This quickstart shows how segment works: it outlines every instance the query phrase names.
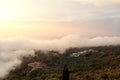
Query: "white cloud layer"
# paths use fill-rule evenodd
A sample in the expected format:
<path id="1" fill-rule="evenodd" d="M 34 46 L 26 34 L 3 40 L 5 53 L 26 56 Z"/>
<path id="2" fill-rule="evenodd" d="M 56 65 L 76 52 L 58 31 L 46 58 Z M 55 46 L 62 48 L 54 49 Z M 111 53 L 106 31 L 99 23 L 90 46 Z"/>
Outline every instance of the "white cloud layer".
<path id="1" fill-rule="evenodd" d="M 21 59 L 22 57 L 31 55 L 32 57 L 34 55 L 34 51 L 32 50 L 23 50 L 17 49 L 16 51 L 8 50 L 1 50 L 0 53 L 0 70 L 1 74 L 0 72 L 0 78 L 2 78 L 6 76 L 9 72 L 9 71 L 14 70 L 17 66 L 21 64 Z"/>
<path id="2" fill-rule="evenodd" d="M 97 46 L 112 45 L 116 45 L 120 44 L 120 37 L 95 37 L 93 38 L 83 37 L 76 35 L 68 35 L 70 36 L 66 36 L 60 39 L 50 40 L 37 40 L 27 39 L 19 40 L 15 39 L 11 40 L 13 39 L 5 40 L 0 40 L 0 70 L 1 74 L 0 72 L 0 77 L 3 77 L 9 73 L 9 71 L 15 68 L 15 66 L 19 65 L 21 63 L 21 59 L 23 56 L 34 55 L 34 53 L 33 49 L 50 50 L 58 50 L 63 51 L 67 48 L 72 47 L 80 47 Z"/>

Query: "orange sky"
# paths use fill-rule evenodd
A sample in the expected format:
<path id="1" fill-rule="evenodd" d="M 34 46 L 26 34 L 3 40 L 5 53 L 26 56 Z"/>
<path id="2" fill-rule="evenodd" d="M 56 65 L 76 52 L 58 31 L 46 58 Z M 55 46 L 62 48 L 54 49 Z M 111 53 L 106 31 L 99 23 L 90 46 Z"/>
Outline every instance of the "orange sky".
<path id="1" fill-rule="evenodd" d="M 0 3 L 0 38 L 22 37 L 34 38 L 41 39 L 54 38 L 58 36 L 59 37 L 67 35 L 76 34 L 84 36 L 93 36 L 100 35 L 98 36 L 105 35 L 118 35 L 120 27 L 119 29 L 120 6 L 117 4 L 120 4 L 120 1 L 118 0 L 72 0 L 1 0 Z"/>

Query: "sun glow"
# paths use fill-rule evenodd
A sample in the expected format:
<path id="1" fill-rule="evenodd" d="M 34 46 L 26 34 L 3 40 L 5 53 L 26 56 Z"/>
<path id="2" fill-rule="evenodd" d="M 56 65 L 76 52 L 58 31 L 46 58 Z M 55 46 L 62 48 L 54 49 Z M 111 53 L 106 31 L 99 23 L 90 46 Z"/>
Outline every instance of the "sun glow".
<path id="1" fill-rule="evenodd" d="M 120 0 L 74 0 L 28 0 L 0 0 L 0 38 L 14 37 L 19 36 L 34 38 L 40 38 L 46 36 L 45 38 L 47 38 L 55 36 L 55 37 L 67 35 L 72 34 L 78 34 L 87 36 L 106 35 L 118 35 L 119 31 L 119 18 L 120 14 L 119 5 L 115 6 L 116 3 L 120 4 Z M 114 26 L 115 26 L 115 28 L 111 27 Z M 111 6 L 110 7 L 110 8 L 107 7 Z"/>
<path id="2" fill-rule="evenodd" d="M 15 17 L 7 13 L 1 12 L 0 13 L 0 20 L 14 20 L 15 18 Z"/>

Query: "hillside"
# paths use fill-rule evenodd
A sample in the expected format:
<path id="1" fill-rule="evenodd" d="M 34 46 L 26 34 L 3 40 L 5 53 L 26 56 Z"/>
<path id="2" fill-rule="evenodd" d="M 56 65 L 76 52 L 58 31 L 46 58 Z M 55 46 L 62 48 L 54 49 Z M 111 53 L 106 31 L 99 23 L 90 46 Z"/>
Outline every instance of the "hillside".
<path id="1" fill-rule="evenodd" d="M 38 52 L 37 50 L 34 57 L 24 57 L 22 61 L 23 61 L 21 65 L 14 70 L 12 70 L 8 76 L 4 79 L 2 80 L 61 80 L 63 68 L 64 65 L 66 65 L 69 67 L 70 75 L 70 80 L 120 80 L 120 46 L 106 46 L 102 47 L 96 47 L 78 48 L 71 48 L 67 49 L 64 53 L 60 53 L 57 51 L 52 51 L 44 52 L 39 50 Z"/>

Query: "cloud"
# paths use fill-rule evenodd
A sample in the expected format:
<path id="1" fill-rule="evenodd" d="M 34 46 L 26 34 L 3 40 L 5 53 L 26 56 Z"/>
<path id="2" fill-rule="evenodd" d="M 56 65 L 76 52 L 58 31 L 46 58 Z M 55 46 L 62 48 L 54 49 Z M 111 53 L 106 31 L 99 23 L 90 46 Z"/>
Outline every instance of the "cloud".
<path id="1" fill-rule="evenodd" d="M 120 0 L 72 0 L 75 1 L 86 4 L 90 3 L 88 4 L 101 5 L 108 5 L 120 3 Z"/>
<path id="2" fill-rule="evenodd" d="M 80 28 L 78 32 L 84 28 L 84 24 L 88 29 L 89 27 L 92 29 L 96 28 L 100 25 L 102 24 L 101 29 L 99 28 L 95 31 L 103 30 L 105 27 L 106 31 L 105 29 L 106 33 L 107 31 L 112 33 L 115 34 L 115 32 L 119 26 L 120 10 L 120 0 L 51 0 L 53 1 L 45 0 L 22 0 L 14 2 L 14 1 L 12 2 L 8 0 L 5 0 L 0 3 L 2 4 L 6 2 L 9 2 L 5 5 L 2 5 L 1 8 L 4 12 L 4 10 L 9 11 L 5 13 L 9 13 L 12 12 L 11 14 L 15 13 L 19 15 L 16 15 L 17 19 L 12 21 L 0 21 L 0 27 L 6 26 L 8 27 L 12 26 L 21 27 L 28 27 L 26 31 L 27 32 L 22 32 L 25 30 L 20 31 L 18 28 L 19 32 L 15 30 L 11 32 L 8 32 L 16 36 L 21 35 L 33 35 L 35 36 L 42 33 L 40 32 L 44 31 L 40 29 L 39 33 L 35 32 L 31 34 L 28 34 L 34 31 L 27 31 L 31 29 L 29 27 L 33 27 L 34 25 L 34 29 L 36 28 L 35 26 L 39 27 L 52 26 L 57 26 L 62 27 L 60 26 L 66 27 L 66 26 L 70 27 L 70 26 L 74 27 L 74 29 L 79 26 Z M 8 5 L 7 4 L 9 4 L 8 10 L 5 10 L 7 9 L 3 7 Z M 89 24 L 90 22 L 93 26 L 95 27 L 90 27 Z M 109 26 L 112 27 L 113 27 L 110 31 L 108 28 Z M 46 33 L 51 33 L 55 31 L 49 31 Z M 4 32 L 1 27 L 1 32 L 6 33 Z M 87 22 L 82 24 L 81 22 L 85 22 L 86 20 Z M 63 34 L 66 34 L 68 32 L 63 32 Z M 76 32 L 71 32 L 71 34 L 74 34 Z M 21 14 L 21 12 L 24 12 L 25 14 Z M 4 35 L 6 36 L 11 35 L 9 34 Z M 12 33 L 15 31 L 17 32 L 13 34 Z M 104 21 L 99 21 L 102 19 Z M 42 34 L 47 34 L 43 32 Z M 14 5 L 12 8 L 11 5 Z M 21 4 L 23 5 L 21 8 Z M 95 6 L 97 5 L 101 5 L 99 6 Z M 13 9 L 14 7 L 15 9 L 15 10 Z M 11 31 L 8 29 L 7 29 L 7 30 Z M 118 33 L 119 35 L 120 33 L 120 32 Z M 1 36 L 2 34 L 2 33 L 0 34 Z M 88 32 L 90 33 L 89 30 Z M 24 5 L 23 3 L 24 1 Z M 95 5 L 93 5 L 94 3 Z M 22 17 L 20 16 L 22 15 Z M 77 22 L 78 20 L 78 24 Z M 51 30 L 50 28 L 49 30 Z M 61 31 L 63 31 L 62 29 Z M 69 31 L 68 29 L 67 31 Z M 85 32 L 84 34 L 86 34 Z M 93 34 L 95 34 L 94 32 Z M 106 35 L 105 33 L 104 35 Z M 17 11 L 18 10 L 20 11 Z M 87 24 L 89 25 L 86 25 Z"/>
<path id="3" fill-rule="evenodd" d="M 4 40 L 6 39 L 2 40 L 1 38 L 0 43 L 0 72 L 1 72 L 0 75 L 1 78 L 5 76 L 9 73 L 10 70 L 15 69 L 15 67 L 21 64 L 21 58 L 25 56 L 34 55 L 34 51 L 33 51 L 34 49 L 39 50 L 39 49 L 42 50 L 60 50 L 62 52 L 66 49 L 70 47 L 82 47 L 97 46 L 112 45 L 116 45 L 120 44 L 120 39 L 119 35 L 118 37 L 116 36 L 110 37 L 104 36 L 106 37 L 91 37 L 93 38 L 86 37 L 82 37 L 78 35 L 67 35 L 69 36 L 65 36 L 59 39 L 49 40 L 35 40 L 24 38 L 22 40 L 18 39 L 10 39 Z"/>
<path id="4" fill-rule="evenodd" d="M 30 30 L 30 29 L 31 24 L 33 28 L 33 26 L 46 26 L 50 25 L 54 26 L 59 25 L 59 27 L 63 26 L 64 27 L 69 26 L 66 30 L 63 30 L 63 28 L 60 28 L 58 33 L 62 34 L 63 33 L 67 35 L 76 33 L 73 31 L 72 33 L 72 31 L 68 33 L 66 32 L 70 30 L 70 25 L 71 26 L 78 29 L 78 31 L 74 30 L 79 34 L 82 34 L 78 32 L 82 32 L 86 34 L 84 31 L 84 29 L 86 30 L 88 35 L 90 34 L 95 35 L 93 34 L 106 35 L 119 35 L 120 33 L 120 26 L 119 28 L 120 22 L 120 8 L 119 3 L 120 5 L 120 0 L 51 0 L 53 1 L 47 0 L 38 0 L 32 1 L 34 0 L 30 0 L 14 1 L 6 0 L 4 1 L 0 1 L 1 2 L 0 9 L 4 12 L 5 9 L 7 11 L 4 13 L 10 14 L 10 16 L 13 16 L 19 18 L 12 22 L 10 22 L 0 21 L 1 22 L 0 27 L 7 26 L 20 26 L 18 27 L 24 26 L 28 26 L 29 28 L 26 28 L 25 32 L 21 32 L 24 30 L 17 29 L 16 35 L 18 36 L 18 34 L 17 33 L 25 35 L 26 32 L 30 32 L 33 34 L 29 34 L 35 36 L 39 34 L 41 32 L 39 28 L 38 30 L 37 28 L 38 32 L 33 30 L 36 28 L 32 29 L 33 32 L 26 30 Z M 50 50 L 58 50 L 63 51 L 67 48 L 72 47 L 79 47 L 96 46 L 111 45 L 115 45 L 120 44 L 120 36 L 116 36 L 110 37 L 106 36 L 102 37 L 91 37 L 93 38 L 87 37 L 82 37 L 78 35 L 68 35 L 70 36 L 65 36 L 61 38 L 57 39 L 49 40 L 35 40 L 27 38 L 22 39 L 18 39 L 0 40 L 0 66 L 1 64 L 0 68 L 0 77 L 4 77 L 10 70 L 16 68 L 13 66 L 17 66 L 21 63 L 21 59 L 20 58 L 24 56 L 33 55 L 34 53 L 33 49 Z M 1 31 L 5 32 L 1 27 Z M 47 31 L 48 35 L 49 33 L 51 31 Z M 43 35 L 45 31 L 46 34 L 46 28 L 45 30 L 43 33 Z M 25 12 L 22 15 L 21 12 Z M 58 36 L 58 34 L 53 34 Z M 11 33 L 9 32 L 7 31 L 7 33 Z M 8 28 L 5 29 L 9 30 Z M 21 20 L 23 21 L 18 21 Z M 55 32 L 55 27 L 54 30 Z"/>
<path id="5" fill-rule="evenodd" d="M 119 32 L 120 28 L 119 26 L 120 24 L 120 18 L 118 17 L 105 17 L 107 18 L 96 19 L 92 19 L 81 22 L 79 21 L 75 21 L 74 24 L 79 27 L 80 27 L 80 28 L 84 26 L 84 29 L 88 30 L 89 34 L 89 35 L 93 36 L 91 35 L 95 35 L 100 36 L 100 35 L 103 36 L 108 36 L 106 35 L 112 36 L 116 36 L 114 35 L 119 36 L 120 30 Z M 91 29 L 92 32 L 90 32 Z"/>
<path id="6" fill-rule="evenodd" d="M 45 40 L 34 40 L 25 38 L 22 40 L 19 39 L 18 41 L 18 39 L 10 40 L 11 39 L 7 40 L 1 40 L 0 43 L 1 47 L 0 45 L 0 50 L 3 51 L 10 50 L 8 51 L 19 50 L 29 50 L 36 49 L 40 50 L 38 49 L 45 50 L 63 50 L 70 47 L 81 47 L 92 46 L 96 46 L 111 45 L 115 45 L 120 44 L 120 37 L 115 36 L 111 37 L 106 37 L 108 36 L 102 37 L 91 37 L 93 38 L 86 37 L 82 37 L 78 35 L 67 35 L 69 36 L 65 36 L 59 39 Z"/>
<path id="7" fill-rule="evenodd" d="M 21 64 L 21 59 L 22 57 L 31 55 L 32 57 L 34 55 L 34 51 L 32 50 L 21 50 L 17 49 L 16 51 L 8 50 L 0 50 L 0 70 L 1 74 L 0 72 L 0 78 L 2 78 L 6 76 L 9 72 L 9 71 L 14 70 L 17 66 Z"/>

